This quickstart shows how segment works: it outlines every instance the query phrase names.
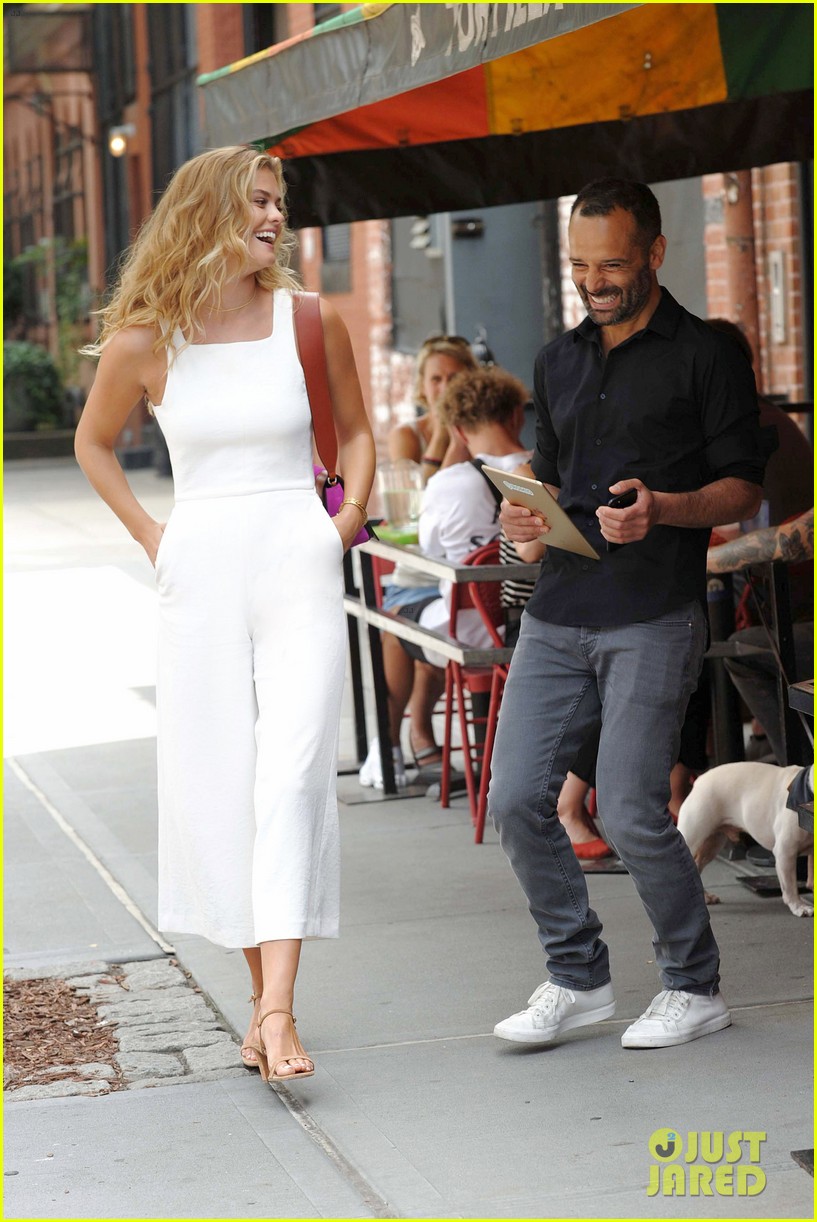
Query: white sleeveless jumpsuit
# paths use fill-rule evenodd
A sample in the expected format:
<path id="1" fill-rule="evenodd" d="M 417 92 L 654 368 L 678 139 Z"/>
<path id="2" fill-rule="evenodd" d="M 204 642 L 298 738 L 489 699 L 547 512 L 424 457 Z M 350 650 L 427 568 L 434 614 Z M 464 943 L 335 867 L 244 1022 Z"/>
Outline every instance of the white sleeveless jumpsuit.
<path id="1" fill-rule="evenodd" d="M 264 340 L 186 346 L 170 363 L 162 405 L 154 409 L 171 454 L 176 500 L 155 561 L 159 601 L 159 659 L 157 688 L 159 804 L 159 925 L 162 930 L 197 934 L 225 947 L 249 947 L 266 940 L 338 936 L 339 856 L 336 775 L 340 702 L 345 670 L 345 633 L 342 606 L 342 542 L 314 489 L 311 418 L 302 369 L 295 352 L 290 293 L 275 292 L 272 334 Z"/>

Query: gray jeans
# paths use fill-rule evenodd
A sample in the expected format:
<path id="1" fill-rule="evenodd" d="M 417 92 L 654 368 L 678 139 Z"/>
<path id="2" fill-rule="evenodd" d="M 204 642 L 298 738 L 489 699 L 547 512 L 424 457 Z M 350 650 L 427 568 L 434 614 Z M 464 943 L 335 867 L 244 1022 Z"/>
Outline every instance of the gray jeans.
<path id="1" fill-rule="evenodd" d="M 577 990 L 595 989 L 610 980 L 609 961 L 599 919 L 589 905 L 585 878 L 556 813 L 557 799 L 566 774 L 591 727 L 602 718 L 596 782 L 598 806 L 609 840 L 629 870 L 655 932 L 653 945 L 664 988 L 711 994 L 717 992 L 719 956 L 695 863 L 667 811 L 670 771 L 677 759 L 681 728 L 689 695 L 696 686 L 705 645 L 705 620 L 702 608 L 694 602 L 654 620 L 617 627 L 569 627 L 545 623 L 525 613 L 502 703 L 492 765 L 489 807 L 502 846 L 527 897 L 554 983 Z"/>

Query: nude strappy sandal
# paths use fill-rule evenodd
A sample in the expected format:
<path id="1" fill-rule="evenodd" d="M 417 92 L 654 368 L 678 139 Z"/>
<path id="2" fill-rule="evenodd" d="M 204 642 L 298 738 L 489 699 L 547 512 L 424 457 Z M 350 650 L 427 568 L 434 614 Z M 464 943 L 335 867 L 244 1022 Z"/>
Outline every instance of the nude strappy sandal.
<path id="1" fill-rule="evenodd" d="M 259 1032 L 259 1040 L 257 1045 L 252 1044 L 248 1045 L 257 1053 L 259 1070 L 264 1081 L 285 1083 L 313 1076 L 314 1072 L 314 1064 L 305 1052 L 299 1040 L 295 1029 L 296 1021 L 290 1010 L 281 1009 L 272 1009 L 267 1011 L 260 1017 L 258 1026 Z M 279 1058 L 272 1066 L 271 1072 L 268 1058 L 261 1034 L 263 1023 L 267 1018 L 276 1013 L 288 1015 L 292 1021 L 294 1042 L 296 1046 L 296 1050 L 291 1056 Z M 277 1072 L 280 1066 L 285 1065 L 296 1059 L 306 1060 L 313 1066 L 309 1070 L 297 1070 L 293 1073 L 281 1074 Z"/>
<path id="2" fill-rule="evenodd" d="M 252 1043 L 248 1041 L 241 1046 L 240 1055 L 242 1062 L 247 1070 L 256 1071 L 259 1067 L 258 1059 L 250 1060 L 245 1056 L 246 1052 L 253 1051 L 257 1056 L 258 1048 Z M 261 995 L 252 993 L 249 999 L 256 1007 L 260 1001 Z"/>

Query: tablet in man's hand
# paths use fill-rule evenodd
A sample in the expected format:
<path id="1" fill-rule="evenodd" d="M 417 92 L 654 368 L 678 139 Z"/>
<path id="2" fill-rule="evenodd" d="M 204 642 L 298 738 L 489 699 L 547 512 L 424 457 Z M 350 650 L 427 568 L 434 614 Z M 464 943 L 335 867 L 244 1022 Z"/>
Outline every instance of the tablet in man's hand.
<path id="1" fill-rule="evenodd" d="M 497 487 L 511 504 L 528 508 L 540 514 L 548 523 L 550 530 L 539 538 L 549 547 L 555 547 L 598 560 L 600 556 L 584 537 L 550 493 L 540 481 L 485 465 L 480 469 Z"/>

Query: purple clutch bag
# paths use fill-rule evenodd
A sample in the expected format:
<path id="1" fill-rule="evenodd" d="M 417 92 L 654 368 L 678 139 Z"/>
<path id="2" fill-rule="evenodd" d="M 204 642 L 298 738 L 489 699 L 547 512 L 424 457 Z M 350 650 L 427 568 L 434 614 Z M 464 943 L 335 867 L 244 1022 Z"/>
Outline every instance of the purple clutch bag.
<path id="1" fill-rule="evenodd" d="M 330 517 L 336 517 L 344 497 L 344 485 L 337 473 L 337 442 L 328 379 L 324 336 L 318 295 L 314 293 L 293 293 L 293 320 L 297 350 L 302 367 L 312 418 L 316 452 L 326 467 L 312 465 L 315 476 L 328 475 L 321 489 L 322 502 Z M 351 546 L 356 546 L 374 537 L 374 533 L 365 522 L 352 541 Z"/>
<path id="2" fill-rule="evenodd" d="M 331 484 L 325 481 L 321 493 L 321 499 L 330 517 L 334 517 L 338 513 L 344 497 L 344 486 L 339 476 L 335 483 Z M 352 540 L 351 546 L 356 546 L 365 542 L 372 537 L 373 532 L 364 525 Z M 318 476 L 326 475 L 325 468 L 318 466 L 312 466 L 317 481 Z"/>

